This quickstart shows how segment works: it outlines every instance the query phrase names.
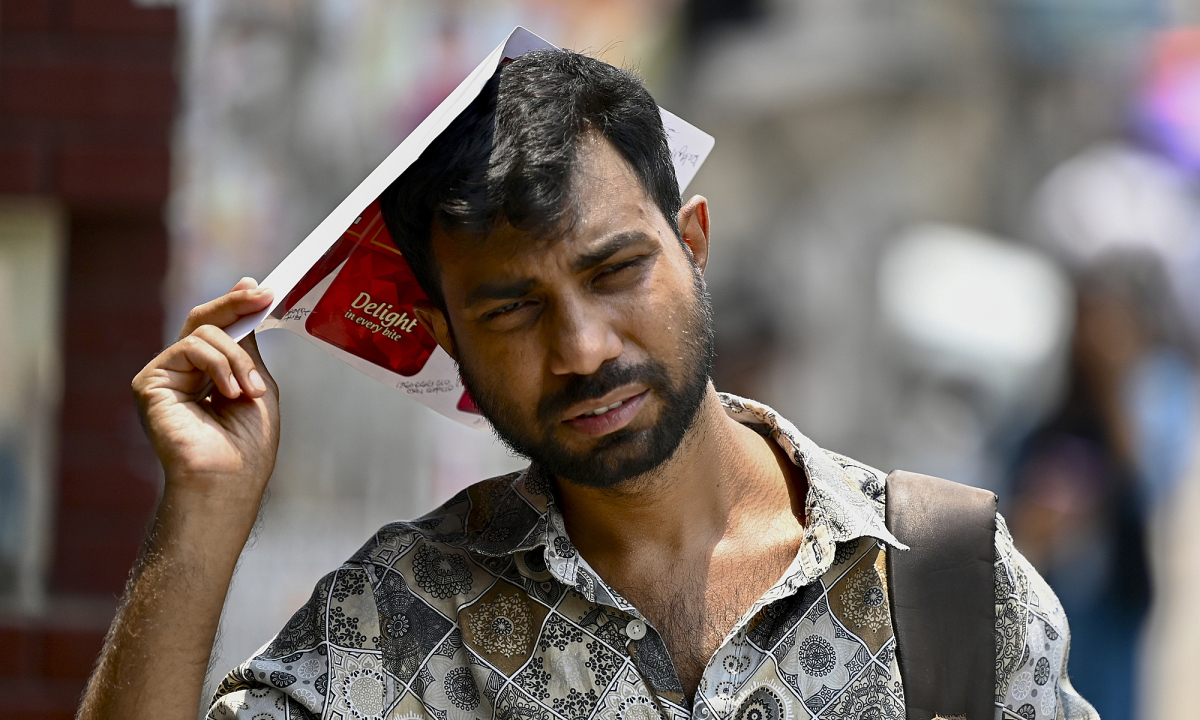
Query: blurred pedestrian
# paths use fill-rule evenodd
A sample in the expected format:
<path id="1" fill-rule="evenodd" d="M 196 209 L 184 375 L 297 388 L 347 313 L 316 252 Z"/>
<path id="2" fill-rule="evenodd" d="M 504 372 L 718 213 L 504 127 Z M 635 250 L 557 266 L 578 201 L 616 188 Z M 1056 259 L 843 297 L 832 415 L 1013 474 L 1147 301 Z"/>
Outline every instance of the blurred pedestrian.
<path id="1" fill-rule="evenodd" d="M 1072 625 L 1072 680 L 1106 720 L 1134 717 L 1137 650 L 1152 596 L 1146 533 L 1152 512 L 1172 496 L 1192 453 L 1195 426 L 1195 369 L 1190 346 L 1161 264 L 1153 254 L 1125 252 L 1106 256 L 1080 272 L 1077 278 L 1077 320 L 1072 340 L 1071 375 L 1061 409 L 1030 437 L 1017 465 L 1010 521 L 1016 543 L 1059 595 Z"/>

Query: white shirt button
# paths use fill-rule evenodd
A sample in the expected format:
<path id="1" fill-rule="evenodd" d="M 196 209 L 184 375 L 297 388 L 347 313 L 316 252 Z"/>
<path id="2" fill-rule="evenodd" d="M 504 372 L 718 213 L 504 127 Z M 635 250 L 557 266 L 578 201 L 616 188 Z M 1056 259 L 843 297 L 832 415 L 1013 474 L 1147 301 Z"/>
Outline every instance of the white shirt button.
<path id="1" fill-rule="evenodd" d="M 636 641 L 645 637 L 647 630 L 647 626 L 642 620 L 634 619 L 629 622 L 626 626 L 626 635 L 632 640 Z"/>

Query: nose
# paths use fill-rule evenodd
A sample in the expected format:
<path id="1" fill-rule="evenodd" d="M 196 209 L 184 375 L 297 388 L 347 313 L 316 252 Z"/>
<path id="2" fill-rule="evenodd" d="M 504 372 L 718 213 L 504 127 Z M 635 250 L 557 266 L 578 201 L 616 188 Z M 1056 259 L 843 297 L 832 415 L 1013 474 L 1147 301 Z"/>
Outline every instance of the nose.
<path id="1" fill-rule="evenodd" d="M 606 312 L 592 304 L 576 300 L 566 300 L 557 304 L 556 311 L 547 326 L 550 371 L 558 375 L 572 374 L 589 375 L 595 372 L 606 362 L 620 356 L 623 349 L 622 340 L 615 330 Z"/>

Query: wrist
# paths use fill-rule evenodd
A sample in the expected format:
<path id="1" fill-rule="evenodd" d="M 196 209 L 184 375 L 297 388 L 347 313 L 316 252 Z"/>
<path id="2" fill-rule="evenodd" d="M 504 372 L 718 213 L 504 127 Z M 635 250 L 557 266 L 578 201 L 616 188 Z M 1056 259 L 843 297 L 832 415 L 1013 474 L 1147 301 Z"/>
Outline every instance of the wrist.
<path id="1" fill-rule="evenodd" d="M 197 487 L 168 478 L 155 517 L 154 536 L 158 545 L 170 544 L 208 555 L 225 556 L 235 562 L 250 534 L 257 519 L 263 496 L 261 489 L 256 492 L 216 492 L 206 487 Z"/>
<path id="2" fill-rule="evenodd" d="M 208 512 L 235 512 L 251 504 L 256 511 L 265 493 L 271 470 L 232 472 L 176 468 L 164 461 L 164 486 L 163 497 L 172 496 L 178 502 L 197 506 Z"/>

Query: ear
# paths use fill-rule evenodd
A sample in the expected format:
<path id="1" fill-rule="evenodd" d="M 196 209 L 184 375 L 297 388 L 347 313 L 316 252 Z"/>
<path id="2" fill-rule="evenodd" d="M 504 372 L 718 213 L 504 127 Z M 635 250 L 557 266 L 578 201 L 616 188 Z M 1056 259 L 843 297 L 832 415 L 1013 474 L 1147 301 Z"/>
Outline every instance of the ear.
<path id="1" fill-rule="evenodd" d="M 457 355 L 448 321 L 444 312 L 425 299 L 416 302 L 413 309 L 419 323 L 456 362 Z"/>
<path id="2" fill-rule="evenodd" d="M 710 226 L 709 211 L 707 201 L 703 196 L 697 195 L 689 199 L 681 209 L 678 216 L 678 226 L 681 232 L 684 242 L 691 252 L 692 258 L 701 271 L 705 269 L 708 257 L 710 237 Z"/>

